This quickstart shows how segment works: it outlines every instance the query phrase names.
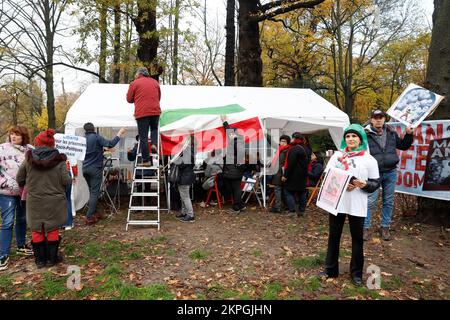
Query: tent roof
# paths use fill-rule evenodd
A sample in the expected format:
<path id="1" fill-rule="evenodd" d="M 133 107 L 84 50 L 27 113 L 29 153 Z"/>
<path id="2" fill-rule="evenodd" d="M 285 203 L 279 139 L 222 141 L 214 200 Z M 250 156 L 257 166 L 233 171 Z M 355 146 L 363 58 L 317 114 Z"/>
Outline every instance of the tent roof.
<path id="1" fill-rule="evenodd" d="M 350 123 L 347 115 L 332 104 L 311 90 L 307 89 L 232 87 L 204 86 L 180 86 L 161 85 L 161 109 L 166 110 L 170 109 L 215 107 L 233 104 L 239 104 L 247 110 L 245 113 L 253 116 L 257 115 L 264 122 L 267 129 L 275 128 L 280 129 L 288 133 L 296 131 L 307 133 L 325 129 L 329 129 L 335 143 L 340 140 L 344 129 Z M 127 84 L 91 84 L 87 88 L 75 102 L 66 115 L 66 128 L 81 128 L 85 122 L 91 122 L 97 127 L 136 127 L 136 122 L 133 116 L 134 105 L 126 102 Z"/>

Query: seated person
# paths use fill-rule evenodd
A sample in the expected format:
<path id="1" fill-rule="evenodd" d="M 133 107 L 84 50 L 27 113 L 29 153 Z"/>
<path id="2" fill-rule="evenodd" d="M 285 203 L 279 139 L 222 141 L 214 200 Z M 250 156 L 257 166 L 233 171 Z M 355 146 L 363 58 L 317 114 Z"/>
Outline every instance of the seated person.
<path id="1" fill-rule="evenodd" d="M 316 152 L 311 154 L 311 160 L 310 164 L 308 168 L 308 180 L 307 187 L 315 187 L 322 174 L 324 170 L 324 163 L 323 158 L 320 153 L 321 152 Z"/>

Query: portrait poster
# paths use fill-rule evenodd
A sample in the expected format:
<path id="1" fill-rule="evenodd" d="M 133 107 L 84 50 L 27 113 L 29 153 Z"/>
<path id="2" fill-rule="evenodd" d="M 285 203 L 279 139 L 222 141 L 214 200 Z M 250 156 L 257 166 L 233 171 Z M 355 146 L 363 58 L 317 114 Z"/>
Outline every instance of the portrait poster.
<path id="1" fill-rule="evenodd" d="M 410 84 L 394 103 L 387 112 L 388 115 L 407 126 L 417 127 L 422 121 L 432 113 L 443 99 L 444 97 L 430 91 L 415 84 Z"/>
<path id="2" fill-rule="evenodd" d="M 423 189 L 425 191 L 450 191 L 450 138 L 439 139 L 430 141 L 427 157 L 427 161 L 424 180 Z"/>
<path id="3" fill-rule="evenodd" d="M 330 168 L 327 172 L 323 180 L 317 199 L 316 205 L 332 214 L 337 215 L 338 213 L 338 208 L 343 198 L 343 194 L 346 189 L 351 177 L 348 172 L 341 169 L 335 168 Z"/>

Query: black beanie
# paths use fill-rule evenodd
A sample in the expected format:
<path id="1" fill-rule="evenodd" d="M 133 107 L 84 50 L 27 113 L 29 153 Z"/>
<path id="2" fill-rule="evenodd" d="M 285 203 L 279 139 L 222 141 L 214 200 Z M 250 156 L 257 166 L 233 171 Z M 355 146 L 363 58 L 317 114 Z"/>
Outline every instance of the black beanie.
<path id="1" fill-rule="evenodd" d="M 348 129 L 350 130 L 345 131 L 344 137 L 349 133 L 353 133 L 357 135 L 360 139 L 361 143 L 363 142 L 363 139 L 360 132 L 356 130 L 352 129 Z"/>

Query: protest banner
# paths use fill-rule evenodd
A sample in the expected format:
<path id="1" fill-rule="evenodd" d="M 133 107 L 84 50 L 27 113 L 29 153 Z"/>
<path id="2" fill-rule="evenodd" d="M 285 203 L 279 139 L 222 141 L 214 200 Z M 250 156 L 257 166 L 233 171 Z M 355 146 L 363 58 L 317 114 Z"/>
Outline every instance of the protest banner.
<path id="1" fill-rule="evenodd" d="M 327 172 L 323 180 L 322 185 L 317 198 L 317 206 L 335 215 L 339 214 L 338 213 L 338 208 L 340 203 L 342 199 L 343 194 L 346 189 L 351 177 L 348 172 L 341 169 L 331 167 Z"/>
<path id="2" fill-rule="evenodd" d="M 72 163 L 76 163 L 77 160 L 84 160 L 86 152 L 86 139 L 87 138 L 73 135 L 61 134 L 55 134 L 54 139 L 55 137 L 55 146 L 57 150 L 61 153 L 66 154 L 68 160 Z"/>
<path id="3" fill-rule="evenodd" d="M 443 200 L 450 200 L 450 188 L 446 187 L 449 179 L 445 179 L 448 175 L 450 157 L 449 156 L 450 120 L 438 120 L 434 121 L 424 121 L 413 130 L 414 140 L 412 145 L 407 151 L 397 150 L 400 160 L 397 169 L 397 179 L 396 192 L 409 194 Z M 402 123 L 388 123 L 389 126 L 396 130 L 400 137 L 404 135 L 405 127 Z"/>
<path id="4" fill-rule="evenodd" d="M 414 84 L 410 84 L 394 103 L 387 112 L 392 118 L 408 126 L 416 127 L 429 115 L 430 115 L 443 99 L 444 97 L 436 94 L 426 89 Z"/>

